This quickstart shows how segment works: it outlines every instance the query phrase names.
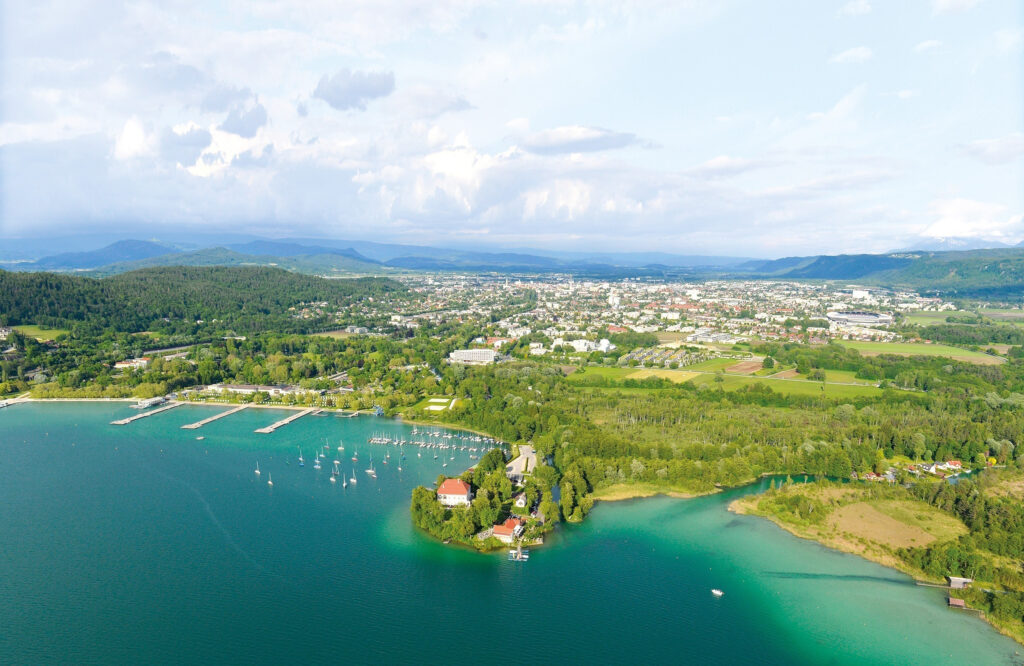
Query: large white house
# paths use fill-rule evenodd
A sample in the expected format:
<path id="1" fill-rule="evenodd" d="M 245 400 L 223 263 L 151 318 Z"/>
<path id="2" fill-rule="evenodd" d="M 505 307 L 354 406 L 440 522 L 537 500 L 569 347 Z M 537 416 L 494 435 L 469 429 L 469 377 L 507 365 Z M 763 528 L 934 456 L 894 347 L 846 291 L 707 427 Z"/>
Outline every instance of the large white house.
<path id="1" fill-rule="evenodd" d="M 448 478 L 439 487 L 437 491 L 438 501 L 443 505 L 449 507 L 469 505 L 472 498 L 472 492 L 469 484 L 457 478 Z"/>

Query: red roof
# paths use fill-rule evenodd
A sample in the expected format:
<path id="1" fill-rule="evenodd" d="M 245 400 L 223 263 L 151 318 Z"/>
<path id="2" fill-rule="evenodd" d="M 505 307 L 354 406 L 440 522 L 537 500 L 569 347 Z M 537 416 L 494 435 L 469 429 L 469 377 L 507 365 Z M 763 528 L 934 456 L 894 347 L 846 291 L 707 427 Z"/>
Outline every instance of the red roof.
<path id="1" fill-rule="evenodd" d="M 436 492 L 440 495 L 467 495 L 470 491 L 469 485 L 460 479 L 456 478 L 449 478 L 444 481 Z"/>
<path id="2" fill-rule="evenodd" d="M 521 521 L 515 518 L 509 518 L 500 525 L 495 525 L 492 532 L 496 535 L 514 536 L 515 530 L 521 526 Z"/>

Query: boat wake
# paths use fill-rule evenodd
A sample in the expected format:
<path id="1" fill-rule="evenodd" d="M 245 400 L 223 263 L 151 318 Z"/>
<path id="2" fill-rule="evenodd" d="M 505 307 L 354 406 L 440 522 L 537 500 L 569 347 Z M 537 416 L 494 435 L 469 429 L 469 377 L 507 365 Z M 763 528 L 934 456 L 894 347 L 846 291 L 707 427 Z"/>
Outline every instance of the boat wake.
<path id="1" fill-rule="evenodd" d="M 263 566 L 250 556 L 245 550 L 240 547 L 216 516 L 211 507 L 200 491 L 186 481 L 171 476 L 155 468 L 151 468 L 153 472 L 164 478 L 182 485 L 190 490 L 197 498 L 203 506 L 206 514 L 214 525 L 219 530 L 227 544 L 247 561 L 259 570 L 263 570 Z"/>

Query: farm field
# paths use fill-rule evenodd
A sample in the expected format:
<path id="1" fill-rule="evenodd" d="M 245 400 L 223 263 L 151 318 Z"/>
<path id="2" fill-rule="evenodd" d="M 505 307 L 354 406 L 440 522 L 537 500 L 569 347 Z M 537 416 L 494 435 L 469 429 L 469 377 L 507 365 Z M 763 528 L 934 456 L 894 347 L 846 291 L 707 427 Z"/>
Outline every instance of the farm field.
<path id="1" fill-rule="evenodd" d="M 972 314 L 961 311 L 943 311 L 941 312 L 918 312 L 906 314 L 906 319 L 908 323 L 922 326 L 934 324 L 945 324 L 948 316 Z"/>
<path id="2" fill-rule="evenodd" d="M 34 325 L 17 325 L 12 327 L 27 336 L 35 338 L 41 341 L 48 341 L 53 340 L 60 335 L 69 332 L 67 329 L 49 329 Z"/>
<path id="3" fill-rule="evenodd" d="M 967 350 L 942 344 L 899 343 L 858 341 L 844 341 L 838 343 L 844 346 L 857 350 L 862 354 L 868 356 L 884 354 L 932 356 L 944 357 L 984 365 L 990 365 L 1002 363 L 1004 359 L 979 352 Z"/>

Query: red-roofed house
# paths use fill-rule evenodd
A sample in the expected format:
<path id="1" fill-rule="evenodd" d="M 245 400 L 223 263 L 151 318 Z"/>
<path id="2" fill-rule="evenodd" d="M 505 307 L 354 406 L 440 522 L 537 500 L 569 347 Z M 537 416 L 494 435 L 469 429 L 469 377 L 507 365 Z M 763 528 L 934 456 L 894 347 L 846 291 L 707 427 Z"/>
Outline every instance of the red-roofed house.
<path id="1" fill-rule="evenodd" d="M 503 523 L 493 527 L 493 536 L 506 543 L 512 543 L 513 540 L 521 535 L 524 529 L 522 522 L 518 518 L 510 517 Z"/>
<path id="2" fill-rule="evenodd" d="M 469 505 L 472 498 L 472 492 L 468 483 L 456 478 L 448 478 L 439 487 L 437 491 L 438 501 L 442 504 L 449 507 L 464 505 Z"/>

